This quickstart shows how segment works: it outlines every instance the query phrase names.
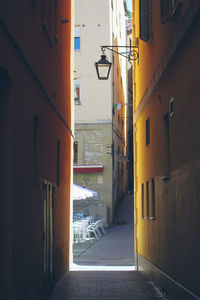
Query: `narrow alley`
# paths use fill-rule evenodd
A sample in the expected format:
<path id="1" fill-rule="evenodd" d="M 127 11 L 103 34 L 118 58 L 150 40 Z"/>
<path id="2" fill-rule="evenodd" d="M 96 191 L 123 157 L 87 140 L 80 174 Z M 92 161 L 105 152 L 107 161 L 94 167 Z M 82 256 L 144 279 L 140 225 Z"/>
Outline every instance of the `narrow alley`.
<path id="1" fill-rule="evenodd" d="M 75 245 L 74 256 L 74 263 L 71 268 L 72 271 L 67 272 L 55 288 L 52 295 L 49 300 L 63 300 L 67 299 L 72 300 L 84 300 L 89 299 L 104 300 L 146 300 L 163 299 L 154 288 L 154 286 L 139 272 L 134 270 L 134 244 L 133 239 L 134 235 L 133 216 L 133 196 L 132 194 L 125 197 L 119 209 L 115 219 L 114 225 L 109 228 L 106 228 L 106 234 L 100 239 L 96 241 L 88 248 L 84 249 L 84 243 L 82 243 Z M 117 269 L 118 266 L 118 271 L 109 271 Z M 119 271 L 120 267 L 124 271 Z M 102 271 L 96 271 L 100 269 Z"/>
<path id="2" fill-rule="evenodd" d="M 55 288 L 49 300 L 117 300 L 152 300 L 163 299 L 154 288 L 151 282 L 147 281 L 145 277 L 139 272 L 135 271 L 78 271 L 71 271 L 67 272 Z"/>
<path id="3" fill-rule="evenodd" d="M 0 300 L 200 300 L 200 139 L 196 136 L 200 125 L 200 58 L 200 0 L 24 0 L 18 1 L 0 0 L 0 245 Z M 73 195 L 74 185 L 81 190 L 81 197 Z"/>

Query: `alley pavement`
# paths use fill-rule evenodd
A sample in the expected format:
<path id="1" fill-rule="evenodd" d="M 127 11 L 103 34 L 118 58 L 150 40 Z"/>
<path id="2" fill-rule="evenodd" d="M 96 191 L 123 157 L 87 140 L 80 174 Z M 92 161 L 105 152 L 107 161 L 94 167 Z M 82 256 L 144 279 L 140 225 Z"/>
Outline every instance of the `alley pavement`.
<path id="1" fill-rule="evenodd" d="M 133 209 L 133 194 L 126 196 L 119 209 L 114 222 L 114 225 L 109 228 L 106 228 L 106 234 L 98 240 L 93 240 L 78 244 L 74 245 L 73 256 L 73 262 L 78 265 L 103 266 L 134 266 L 134 232 Z"/>
<path id="2" fill-rule="evenodd" d="M 62 280 L 58 283 L 51 296 L 48 300 L 154 300 L 163 299 L 154 288 L 152 284 L 140 273 L 136 271 L 71 271 L 66 273 Z"/>
<path id="3" fill-rule="evenodd" d="M 151 283 L 139 272 L 129 268 L 134 265 L 134 245 L 133 199 L 133 195 L 127 195 L 124 200 L 115 219 L 115 224 L 110 228 L 106 229 L 106 233 L 103 237 L 96 241 L 93 240 L 74 246 L 74 265 L 76 264 L 77 268 L 71 268 L 71 271 L 67 272 L 54 289 L 52 294 L 49 300 L 154 300 L 163 299 Z M 110 271 L 111 265 L 115 271 Z M 101 265 L 103 269 L 99 269 Z M 119 269 L 115 269 L 117 265 Z"/>

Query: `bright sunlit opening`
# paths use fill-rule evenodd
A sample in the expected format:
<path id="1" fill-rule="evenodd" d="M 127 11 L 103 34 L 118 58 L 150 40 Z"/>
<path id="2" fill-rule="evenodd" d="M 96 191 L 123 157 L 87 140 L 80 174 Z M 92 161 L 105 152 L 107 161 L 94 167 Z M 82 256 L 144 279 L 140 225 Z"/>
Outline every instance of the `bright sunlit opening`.
<path id="1" fill-rule="evenodd" d="M 87 266 L 80 265 L 82 266 L 72 263 L 70 267 L 70 271 L 135 271 L 136 269 L 136 267 L 134 266 L 93 266 L 85 265 Z"/>

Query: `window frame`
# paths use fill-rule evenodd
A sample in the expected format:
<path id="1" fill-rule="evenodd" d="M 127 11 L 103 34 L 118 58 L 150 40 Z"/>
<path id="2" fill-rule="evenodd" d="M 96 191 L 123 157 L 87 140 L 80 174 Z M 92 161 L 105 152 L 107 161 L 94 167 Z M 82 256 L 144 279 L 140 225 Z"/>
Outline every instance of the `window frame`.
<path id="1" fill-rule="evenodd" d="M 56 179 L 57 183 L 57 186 L 60 186 L 60 181 L 61 165 L 61 155 L 60 151 L 61 153 L 60 149 L 61 151 L 60 147 L 61 149 L 60 144 L 60 140 L 57 140 L 57 181 Z"/>
<path id="2" fill-rule="evenodd" d="M 81 47 L 81 43 L 80 30 L 80 26 L 75 26 L 74 33 L 74 50 L 75 52 L 80 51 Z M 78 45 L 80 46 L 76 48 L 76 43 L 77 45 L 76 41 L 79 41 Z"/>
<path id="3" fill-rule="evenodd" d="M 156 218 L 156 202 L 155 187 L 155 180 L 153 176 L 151 179 L 151 211 L 150 216 L 149 218 L 153 220 L 157 219 Z"/>
<path id="4" fill-rule="evenodd" d="M 144 183 L 142 183 L 141 188 L 141 214 L 143 219 L 145 216 L 144 209 L 145 205 L 144 196 Z"/>
<path id="5" fill-rule="evenodd" d="M 73 146 L 73 164 L 78 164 L 78 141 L 74 141 Z"/>
<path id="6" fill-rule="evenodd" d="M 177 10 L 180 5 L 182 0 L 171 0 L 171 12 L 172 18 L 174 16 Z"/>
<path id="7" fill-rule="evenodd" d="M 146 145 L 147 147 L 150 143 L 150 118 L 149 116 L 146 120 Z"/>
<path id="8" fill-rule="evenodd" d="M 170 4 L 171 0 L 160 0 L 160 6 L 161 22 L 162 24 L 166 23 L 170 18 L 171 20 L 171 11 Z"/>
<path id="9" fill-rule="evenodd" d="M 149 207 L 150 209 L 149 204 L 150 204 L 149 201 L 150 203 L 149 198 L 149 181 L 146 181 L 146 218 L 149 219 Z"/>
<path id="10" fill-rule="evenodd" d="M 172 19 L 176 12 L 178 8 L 181 4 L 182 0 L 160 0 L 160 5 L 161 21 L 162 25 L 163 24 Z"/>
<path id="11" fill-rule="evenodd" d="M 169 113 L 170 119 L 174 114 L 174 110 L 175 102 L 174 97 L 172 97 L 169 102 Z"/>
<path id="12" fill-rule="evenodd" d="M 79 79 L 75 79 L 74 82 L 74 103 L 77 105 L 81 104 L 81 83 Z M 76 86 L 79 87 L 79 96 L 77 93 L 77 98 L 75 98 Z"/>
<path id="13" fill-rule="evenodd" d="M 152 0 L 140 0 L 139 3 L 139 25 L 140 31 L 139 29 L 140 35 L 140 39 L 144 41 L 145 42 L 149 42 L 153 33 L 152 13 Z"/>

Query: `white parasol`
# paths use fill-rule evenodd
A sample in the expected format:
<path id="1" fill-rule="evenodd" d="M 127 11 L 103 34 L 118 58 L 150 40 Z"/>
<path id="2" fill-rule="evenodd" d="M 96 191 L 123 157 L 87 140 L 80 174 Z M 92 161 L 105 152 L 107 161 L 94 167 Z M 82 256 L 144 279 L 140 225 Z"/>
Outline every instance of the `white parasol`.
<path id="1" fill-rule="evenodd" d="M 90 198 L 96 196 L 97 196 L 97 192 L 94 191 L 80 186 L 75 184 L 73 184 L 72 187 L 72 200 L 80 200 Z"/>

